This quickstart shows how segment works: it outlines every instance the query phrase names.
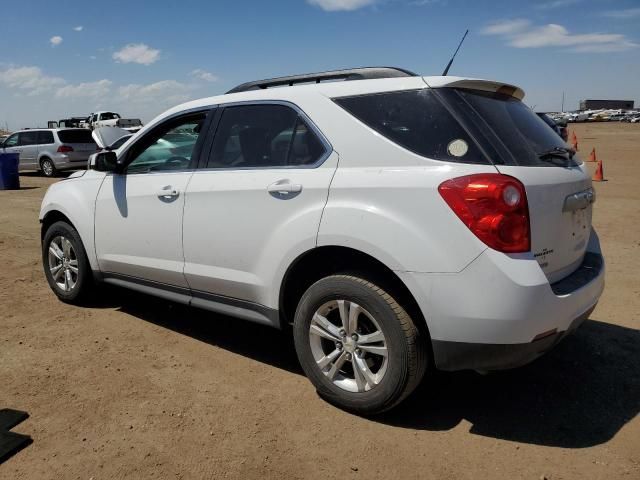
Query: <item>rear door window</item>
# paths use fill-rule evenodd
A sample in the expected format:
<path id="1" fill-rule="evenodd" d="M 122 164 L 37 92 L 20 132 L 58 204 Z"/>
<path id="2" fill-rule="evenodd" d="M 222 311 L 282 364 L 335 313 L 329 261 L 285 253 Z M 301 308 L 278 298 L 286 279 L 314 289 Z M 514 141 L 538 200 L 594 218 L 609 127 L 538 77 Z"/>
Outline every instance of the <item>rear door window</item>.
<path id="1" fill-rule="evenodd" d="M 392 92 L 345 97 L 334 99 L 336 103 L 371 128 L 395 143 L 419 155 L 432 159 L 462 163 L 485 164 L 490 163 L 483 154 L 470 136 L 447 109 L 436 95 L 429 89 Z"/>
<path id="2" fill-rule="evenodd" d="M 42 131 L 38 132 L 38 144 L 43 145 L 49 144 L 53 144 L 54 143 L 54 139 L 53 134 L 51 131 Z"/>
<path id="3" fill-rule="evenodd" d="M 72 143 L 81 144 L 94 143 L 90 130 L 86 129 L 79 129 L 75 130 L 58 130 L 58 137 L 62 143 Z"/>
<path id="4" fill-rule="evenodd" d="M 315 165 L 327 150 L 315 133 L 293 108 L 283 105 L 260 104 L 262 105 L 243 105 L 224 108 L 216 133 L 213 145 L 206 168 L 223 168 L 232 169 L 251 168 L 298 167 Z"/>

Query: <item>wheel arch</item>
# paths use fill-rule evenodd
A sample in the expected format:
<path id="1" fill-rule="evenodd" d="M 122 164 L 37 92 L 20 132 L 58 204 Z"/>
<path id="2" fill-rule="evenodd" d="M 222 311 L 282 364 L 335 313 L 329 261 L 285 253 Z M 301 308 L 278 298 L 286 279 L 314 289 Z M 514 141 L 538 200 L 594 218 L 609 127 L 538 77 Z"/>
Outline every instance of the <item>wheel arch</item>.
<path id="1" fill-rule="evenodd" d="M 59 221 L 63 221 L 71 225 L 77 232 L 77 229 L 73 223 L 66 215 L 61 212 L 57 210 L 51 210 L 45 214 L 41 221 L 41 240 L 43 240 L 46 232 L 51 225 Z"/>
<path id="2" fill-rule="evenodd" d="M 430 348 L 431 340 L 427 322 L 415 298 L 410 290 L 395 272 L 381 261 L 370 255 L 359 250 L 343 246 L 320 246 L 307 251 L 299 255 L 290 265 L 283 277 L 279 292 L 279 307 L 282 325 L 292 324 L 298 301 L 307 288 L 321 278 L 332 274 L 348 272 L 352 274 L 361 275 L 378 285 L 392 295 L 415 320 L 416 324 L 426 336 Z"/>

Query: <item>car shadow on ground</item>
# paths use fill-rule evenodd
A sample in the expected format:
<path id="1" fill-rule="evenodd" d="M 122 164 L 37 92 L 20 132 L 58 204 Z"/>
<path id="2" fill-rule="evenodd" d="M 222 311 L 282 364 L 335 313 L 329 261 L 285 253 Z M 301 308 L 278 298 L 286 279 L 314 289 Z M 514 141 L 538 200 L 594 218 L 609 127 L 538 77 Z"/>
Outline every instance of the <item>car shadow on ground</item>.
<path id="1" fill-rule="evenodd" d="M 452 429 L 464 421 L 471 423 L 470 432 L 477 435 L 524 443 L 569 448 L 584 448 L 607 442 L 640 412 L 640 331 L 590 319 L 546 355 L 529 365 L 518 369 L 482 375 L 472 372 L 433 372 L 409 398 L 393 410 L 371 420 L 401 428 L 440 431 Z M 297 374 L 303 374 L 297 360 L 291 335 L 274 329 L 117 289 L 116 295 L 108 298 L 118 298 L 117 305 L 94 305 L 108 307 L 117 306 L 120 310 L 143 320 L 218 347 Z"/>

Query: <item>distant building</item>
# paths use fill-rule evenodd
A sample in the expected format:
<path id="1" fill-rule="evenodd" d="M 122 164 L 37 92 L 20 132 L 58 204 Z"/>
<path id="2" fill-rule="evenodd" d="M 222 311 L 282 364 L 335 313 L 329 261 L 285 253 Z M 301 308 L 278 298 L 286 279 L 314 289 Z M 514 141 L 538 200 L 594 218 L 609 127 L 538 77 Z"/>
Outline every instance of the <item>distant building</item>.
<path id="1" fill-rule="evenodd" d="M 580 110 L 610 109 L 627 109 L 629 110 L 634 108 L 634 100 L 606 100 L 588 99 L 586 100 L 580 100 Z"/>

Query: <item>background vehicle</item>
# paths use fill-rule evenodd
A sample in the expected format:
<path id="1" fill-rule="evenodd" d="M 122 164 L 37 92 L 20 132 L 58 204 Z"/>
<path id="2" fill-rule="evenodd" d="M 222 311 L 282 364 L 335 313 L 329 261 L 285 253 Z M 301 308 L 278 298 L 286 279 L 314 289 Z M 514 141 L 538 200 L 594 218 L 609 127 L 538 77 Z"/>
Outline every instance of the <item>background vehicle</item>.
<path id="1" fill-rule="evenodd" d="M 88 117 L 81 117 L 75 116 L 77 117 L 71 117 L 66 119 L 62 119 L 57 121 L 48 121 L 47 127 L 51 129 L 62 128 L 81 128 L 83 123 L 85 123 Z"/>
<path id="2" fill-rule="evenodd" d="M 19 170 L 39 170 L 46 176 L 50 177 L 54 176 L 58 170 L 86 168 L 89 156 L 96 151 L 97 147 L 91 136 L 91 132 L 85 129 L 34 129 L 19 131 L 9 136 L 0 146 L 1 151 L 15 153 L 19 153 Z"/>
<path id="3" fill-rule="evenodd" d="M 568 132 L 565 123 L 565 126 L 560 125 L 560 124 L 545 113 L 537 112 L 536 114 L 548 125 L 561 137 L 563 141 L 568 142 Z"/>
<path id="4" fill-rule="evenodd" d="M 139 131 L 142 127 L 142 123 L 140 119 L 131 119 L 123 118 L 117 113 L 105 111 L 90 114 L 84 125 L 86 128 L 93 129 L 101 127 L 116 127 L 121 128 L 133 133 Z"/>
<path id="5" fill-rule="evenodd" d="M 418 385 L 429 365 L 444 370 L 476 369 L 484 371 L 519 366 L 535 359 L 580 325 L 594 308 L 604 287 L 604 263 L 591 218 L 595 197 L 586 167 L 557 135 L 522 102 L 523 90 L 500 82 L 454 77 L 424 77 L 396 68 L 365 68 L 264 80 L 240 85 L 224 95 L 195 101 L 169 110 L 118 149 L 98 154 L 87 172 L 49 187 L 41 208 L 44 270 L 52 290 L 65 302 L 81 302 L 97 280 L 278 328 L 291 323 L 300 364 L 320 395 L 337 406 L 363 414 L 380 413 L 399 403 Z"/>

